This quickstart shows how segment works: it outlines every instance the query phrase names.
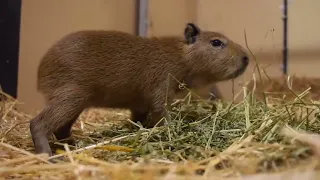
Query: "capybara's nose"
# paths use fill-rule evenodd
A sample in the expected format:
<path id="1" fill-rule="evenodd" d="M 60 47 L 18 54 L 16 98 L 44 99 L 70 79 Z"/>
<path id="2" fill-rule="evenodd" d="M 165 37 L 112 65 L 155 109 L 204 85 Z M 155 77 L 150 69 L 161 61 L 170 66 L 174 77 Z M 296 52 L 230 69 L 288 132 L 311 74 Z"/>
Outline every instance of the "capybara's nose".
<path id="1" fill-rule="evenodd" d="M 244 65 L 248 65 L 249 61 L 249 60 L 248 56 L 243 56 L 242 59 Z"/>

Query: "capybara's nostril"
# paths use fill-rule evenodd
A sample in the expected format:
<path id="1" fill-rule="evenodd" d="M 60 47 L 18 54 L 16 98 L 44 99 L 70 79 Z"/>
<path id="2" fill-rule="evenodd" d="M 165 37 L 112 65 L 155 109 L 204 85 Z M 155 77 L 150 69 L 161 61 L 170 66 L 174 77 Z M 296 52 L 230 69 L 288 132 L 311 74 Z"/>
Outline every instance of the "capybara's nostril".
<path id="1" fill-rule="evenodd" d="M 248 56 L 244 56 L 243 55 L 242 60 L 245 65 L 248 65 L 249 61 L 249 60 Z"/>

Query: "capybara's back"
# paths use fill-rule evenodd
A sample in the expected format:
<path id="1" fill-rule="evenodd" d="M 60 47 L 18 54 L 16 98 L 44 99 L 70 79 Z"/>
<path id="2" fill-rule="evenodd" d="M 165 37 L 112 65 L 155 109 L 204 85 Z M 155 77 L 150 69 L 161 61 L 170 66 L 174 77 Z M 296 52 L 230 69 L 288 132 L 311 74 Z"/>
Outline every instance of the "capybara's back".
<path id="1" fill-rule="evenodd" d="M 55 44 L 44 57 L 40 63 L 38 73 L 38 89 L 51 99 L 54 91 L 73 87 L 86 92 L 82 96 L 87 96 L 88 103 L 93 106 L 104 106 L 122 108 L 134 108 L 140 106 L 138 103 L 144 103 L 140 105 L 145 107 L 147 103 L 153 103 L 140 100 L 146 98 L 141 96 L 149 96 L 150 90 L 158 86 L 155 82 L 159 82 L 170 72 L 174 74 L 180 74 L 184 72 L 183 63 L 177 60 L 183 56 L 183 50 L 179 43 L 182 40 L 176 39 L 168 38 L 169 45 L 164 39 L 160 44 L 157 39 L 151 40 L 121 32 L 111 31 L 80 31 L 67 36 Z M 164 61 L 168 58 L 169 62 Z"/>
<path id="2" fill-rule="evenodd" d="M 50 48 L 41 61 L 38 70 L 38 89 L 46 95 L 51 95 L 53 91 L 62 87 L 68 84 L 72 84 L 85 87 L 92 91 L 98 86 L 114 87 L 128 84 L 142 83 L 135 76 L 141 73 L 143 66 L 140 66 L 139 63 L 134 63 L 137 58 L 141 64 L 145 59 L 142 57 L 137 57 L 141 51 L 149 50 L 147 49 L 152 45 L 143 38 L 125 33 L 112 31 L 81 31 L 67 35 Z M 112 80 L 117 80 L 119 83 L 114 84 Z M 119 84 L 123 80 L 124 84 Z M 135 88 L 133 87 L 123 87 L 126 88 Z M 108 82 L 107 84 L 103 82 Z"/>

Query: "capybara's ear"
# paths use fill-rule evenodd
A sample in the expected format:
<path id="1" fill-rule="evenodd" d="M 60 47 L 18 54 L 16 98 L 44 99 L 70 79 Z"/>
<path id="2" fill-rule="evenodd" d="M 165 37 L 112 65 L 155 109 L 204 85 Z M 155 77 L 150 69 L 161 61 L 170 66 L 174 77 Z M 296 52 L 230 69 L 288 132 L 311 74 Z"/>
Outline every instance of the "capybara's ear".
<path id="1" fill-rule="evenodd" d="M 188 23 L 185 28 L 184 32 L 185 38 L 187 44 L 192 44 L 196 41 L 196 37 L 200 34 L 200 31 L 199 26 L 198 28 L 195 24 L 191 23 Z"/>

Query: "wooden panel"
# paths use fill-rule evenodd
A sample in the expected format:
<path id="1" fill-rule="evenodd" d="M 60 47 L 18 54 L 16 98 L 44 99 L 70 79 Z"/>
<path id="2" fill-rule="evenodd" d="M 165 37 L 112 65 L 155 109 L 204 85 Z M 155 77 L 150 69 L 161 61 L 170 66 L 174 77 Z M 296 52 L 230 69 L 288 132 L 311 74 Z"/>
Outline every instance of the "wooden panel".
<path id="1" fill-rule="evenodd" d="M 136 28 L 135 25 L 136 13 L 135 0 L 89 0 L 67 0 L 69 1 L 61 0 L 50 1 L 38 0 L 29 0 L 23 1 L 22 8 L 21 36 L 20 47 L 19 83 L 18 92 L 18 99 L 26 104 L 25 106 L 21 106 L 22 109 L 31 113 L 36 111 L 43 107 L 43 98 L 36 90 L 36 75 L 38 63 L 40 59 L 48 48 L 56 41 L 64 35 L 73 31 L 87 29 L 109 29 L 120 30 L 131 33 L 135 33 Z"/>
<path id="2" fill-rule="evenodd" d="M 245 46 L 244 35 L 244 30 L 246 30 L 250 49 L 257 55 L 257 59 L 260 64 L 267 65 L 271 65 L 266 69 L 269 76 L 280 76 L 282 73 L 282 36 L 283 32 L 282 12 L 281 8 L 283 1 L 281 0 L 264 1 L 250 0 L 230 0 L 226 2 L 223 0 L 200 0 L 197 6 L 197 22 L 203 29 L 218 31 L 222 32 L 235 41 Z M 320 30 L 320 25 L 316 19 L 320 14 L 317 8 L 320 6 L 320 1 L 316 0 L 311 0 L 307 1 L 292 1 L 289 5 L 289 20 L 288 24 L 289 28 L 289 65 L 288 70 L 289 74 L 296 74 L 302 76 L 320 76 L 318 69 L 320 54 L 315 53 L 320 50 L 320 38 L 317 34 Z M 252 72 L 255 62 L 251 60 L 250 66 L 244 75 L 236 79 L 235 84 L 235 92 L 241 91 L 242 86 L 238 84 L 244 83 L 252 78 Z M 232 84 L 230 80 L 226 82 L 218 83 L 219 88 L 226 99 L 232 100 Z"/>
<path id="3" fill-rule="evenodd" d="M 182 35 L 186 23 L 191 22 L 195 22 L 196 18 L 196 10 L 197 0 L 160 0 L 162 1 L 156 0 L 149 0 L 149 26 L 148 35 L 151 36 L 174 35 Z"/>

